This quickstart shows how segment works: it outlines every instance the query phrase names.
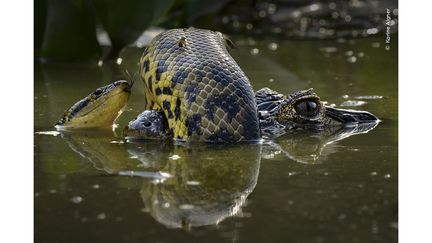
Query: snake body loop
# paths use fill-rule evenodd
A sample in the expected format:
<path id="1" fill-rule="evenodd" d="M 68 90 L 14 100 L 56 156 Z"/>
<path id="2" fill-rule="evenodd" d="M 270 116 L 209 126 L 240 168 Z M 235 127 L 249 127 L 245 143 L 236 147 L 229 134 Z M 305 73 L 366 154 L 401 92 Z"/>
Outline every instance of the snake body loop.
<path id="1" fill-rule="evenodd" d="M 162 111 L 167 119 L 170 131 L 173 135 L 174 139 L 188 141 L 223 142 L 256 141 L 260 139 L 260 132 L 256 101 L 250 82 L 239 66 L 229 54 L 226 47 L 227 42 L 221 33 L 212 31 L 193 28 L 186 29 L 174 29 L 163 32 L 154 38 L 144 52 L 140 60 L 140 73 L 144 83 L 146 102 L 146 109 Z"/>

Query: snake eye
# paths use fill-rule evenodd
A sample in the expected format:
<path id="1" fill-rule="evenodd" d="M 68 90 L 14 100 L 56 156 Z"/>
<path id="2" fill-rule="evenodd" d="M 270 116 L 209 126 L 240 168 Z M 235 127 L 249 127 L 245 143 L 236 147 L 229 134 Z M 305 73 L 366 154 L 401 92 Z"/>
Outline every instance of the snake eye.
<path id="1" fill-rule="evenodd" d="M 319 110 L 318 104 L 316 102 L 308 100 L 300 102 L 299 102 L 294 105 L 294 108 L 298 115 L 309 118 L 313 118 L 314 117 L 318 114 Z"/>
<path id="2" fill-rule="evenodd" d="M 98 96 L 99 95 L 103 93 L 101 92 L 103 92 L 101 88 L 97 88 L 99 89 L 95 90 L 94 95 Z"/>

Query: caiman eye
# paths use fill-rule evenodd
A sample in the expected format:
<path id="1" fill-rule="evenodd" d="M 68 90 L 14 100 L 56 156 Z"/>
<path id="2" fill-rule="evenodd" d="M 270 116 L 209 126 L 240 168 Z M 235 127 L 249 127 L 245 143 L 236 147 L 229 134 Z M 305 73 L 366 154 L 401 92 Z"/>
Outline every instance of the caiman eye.
<path id="1" fill-rule="evenodd" d="M 147 121 L 143 123 L 144 127 L 148 128 L 152 126 L 152 123 L 149 121 Z"/>
<path id="2" fill-rule="evenodd" d="M 318 114 L 319 110 L 318 105 L 317 103 L 313 101 L 308 100 L 306 101 L 298 102 L 298 103 L 294 105 L 294 108 L 298 115 L 299 114 L 301 116 L 310 118 L 314 117 Z"/>

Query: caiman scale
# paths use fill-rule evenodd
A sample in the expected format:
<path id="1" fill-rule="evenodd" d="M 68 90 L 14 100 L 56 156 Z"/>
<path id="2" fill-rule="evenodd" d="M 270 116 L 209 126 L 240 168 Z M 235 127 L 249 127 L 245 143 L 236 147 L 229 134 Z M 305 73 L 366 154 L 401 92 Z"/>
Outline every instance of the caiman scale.
<path id="1" fill-rule="evenodd" d="M 227 47 L 232 46 L 232 42 L 219 32 L 193 28 L 168 30 L 155 37 L 144 51 L 139 63 L 139 73 L 144 83 L 146 110 L 125 128 L 125 135 L 131 138 L 172 139 L 179 141 L 196 141 L 214 143 L 256 142 L 264 135 L 278 135 L 290 129 L 319 129 L 330 126 L 342 126 L 349 124 L 371 123 L 379 121 L 377 117 L 366 111 L 344 110 L 326 106 L 312 90 L 299 91 L 287 96 L 266 88 L 254 92 L 248 78 L 228 52 Z M 55 125 L 59 129 L 92 128 L 110 126 L 119 115 L 127 103 L 133 82 L 117 81 L 112 84 L 100 88 L 71 107 Z"/>

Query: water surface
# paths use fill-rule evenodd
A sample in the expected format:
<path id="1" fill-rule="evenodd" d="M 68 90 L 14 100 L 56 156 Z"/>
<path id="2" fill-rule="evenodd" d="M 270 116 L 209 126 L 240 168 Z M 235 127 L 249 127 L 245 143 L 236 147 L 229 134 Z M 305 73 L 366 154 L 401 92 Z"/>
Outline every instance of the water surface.
<path id="1" fill-rule="evenodd" d="M 124 143 L 121 134 L 121 129 L 143 109 L 143 85 L 137 81 L 127 109 L 119 120 L 116 131 L 76 133 L 40 133 L 54 130 L 53 125 L 66 108 L 98 87 L 111 82 L 118 77 L 115 64 L 35 64 L 35 166 L 35 242 L 331 242 L 397 242 L 398 220 L 397 182 L 397 36 L 393 36 L 390 52 L 384 49 L 382 37 L 353 40 L 297 41 L 262 40 L 241 39 L 238 43 L 239 48 L 231 52 L 252 82 L 254 89 L 269 87 L 285 94 L 312 87 L 322 100 L 345 108 L 369 110 L 383 121 L 365 134 L 363 130 L 325 131 L 318 133 L 298 131 L 259 145 L 213 145 L 175 146 L 171 144 L 149 143 Z M 121 69 L 135 70 L 139 49 L 130 49 L 123 52 Z"/>

